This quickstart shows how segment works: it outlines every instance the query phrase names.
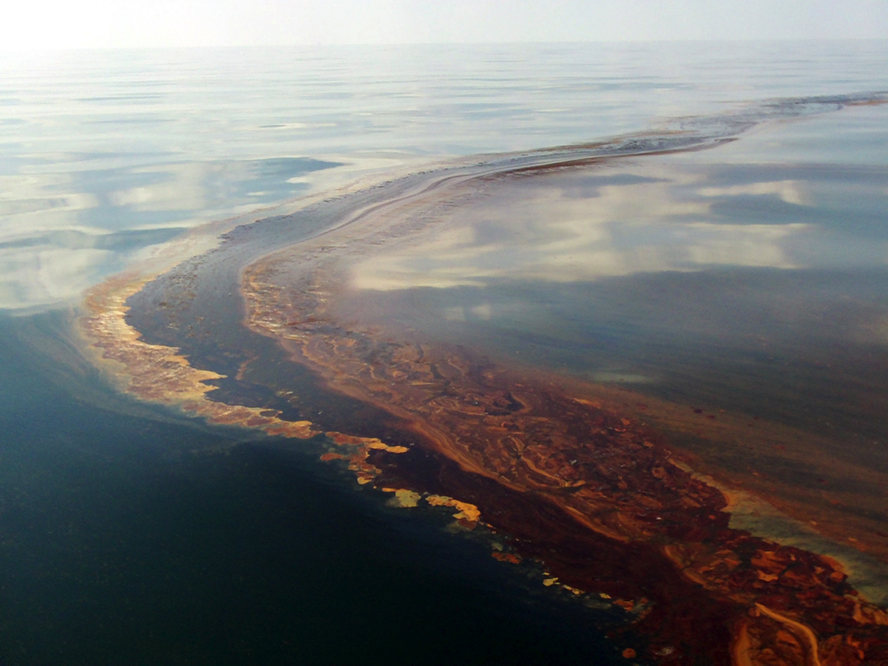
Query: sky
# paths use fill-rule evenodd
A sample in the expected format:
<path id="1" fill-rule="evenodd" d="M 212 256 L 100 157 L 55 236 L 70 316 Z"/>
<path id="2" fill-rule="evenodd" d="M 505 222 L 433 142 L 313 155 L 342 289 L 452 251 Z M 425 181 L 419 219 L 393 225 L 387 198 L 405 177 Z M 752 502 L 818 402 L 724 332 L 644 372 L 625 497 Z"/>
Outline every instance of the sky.
<path id="1" fill-rule="evenodd" d="M 0 25 L 0 50 L 35 50 L 61 48 L 169 47 L 262 45 L 608 41 L 649 40 L 847 39 L 888 38 L 888 0 L 635 0 L 13 0 L 6 3 Z"/>

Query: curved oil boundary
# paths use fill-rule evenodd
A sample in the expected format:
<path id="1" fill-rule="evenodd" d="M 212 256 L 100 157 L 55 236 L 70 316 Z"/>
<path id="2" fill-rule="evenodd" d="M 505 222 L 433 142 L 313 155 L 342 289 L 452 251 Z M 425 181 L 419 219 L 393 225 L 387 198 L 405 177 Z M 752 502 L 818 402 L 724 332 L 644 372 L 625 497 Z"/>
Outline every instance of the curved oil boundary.
<path id="1" fill-rule="evenodd" d="M 649 640 L 648 658 L 666 663 L 741 662 L 728 638 L 732 625 L 744 624 L 745 663 L 766 663 L 761 655 L 779 648 L 786 637 L 762 624 L 775 617 L 759 612 L 757 621 L 740 619 L 765 599 L 815 636 L 810 623 L 823 635 L 822 664 L 862 663 L 888 655 L 885 613 L 856 599 L 841 570 L 821 557 L 759 540 L 727 528 L 722 494 L 670 463 L 670 453 L 657 438 L 605 409 L 533 384 L 519 393 L 504 394 L 517 380 L 503 369 L 481 367 L 477 359 L 439 349 L 408 350 L 381 340 L 389 358 L 383 372 L 426 365 L 433 380 L 443 376 L 458 393 L 482 388 L 491 401 L 480 413 L 457 403 L 449 408 L 463 419 L 512 418 L 511 426 L 528 431 L 528 423 L 548 422 L 548 436 L 567 441 L 566 452 L 594 428 L 599 436 L 593 452 L 620 455 L 624 473 L 607 464 L 582 479 L 550 467 L 555 457 L 534 452 L 489 456 L 452 435 L 455 420 L 434 418 L 413 404 L 425 394 L 397 389 L 387 396 L 374 393 L 374 387 L 399 376 L 365 377 L 368 356 L 381 350 L 371 331 L 344 330 L 323 319 L 325 299 L 331 296 L 325 260 L 342 249 L 340 245 L 416 228 L 440 201 L 458 202 L 460 191 L 491 179 L 596 163 L 607 159 L 701 149 L 715 146 L 762 122 L 837 109 L 845 105 L 885 102 L 883 94 L 770 101 L 716 117 L 677 121 L 661 132 L 634 135 L 606 142 L 494 157 L 422 172 L 307 206 L 297 212 L 235 228 L 215 249 L 181 263 L 162 275 L 148 271 L 106 282 L 89 293 L 81 325 L 98 364 L 112 367 L 124 390 L 142 398 L 182 408 L 217 422 L 260 428 L 271 434 L 305 438 L 323 434 L 344 452 L 330 451 L 329 457 L 346 457 L 360 480 L 402 491 L 401 500 L 426 493 L 429 503 L 458 508 L 457 518 L 469 524 L 482 520 L 515 535 L 518 553 L 550 563 L 569 589 L 618 593 L 623 607 L 635 613 L 639 630 Z M 236 398 L 260 351 L 312 368 L 317 384 L 377 407 L 382 434 L 324 427 L 327 417 L 301 418 L 288 400 L 255 399 L 261 406 L 242 405 Z M 297 290 L 290 275 L 277 282 L 274 253 L 297 244 Z M 510 426 L 481 424 L 491 453 L 517 444 Z M 244 332 L 239 298 L 246 269 L 251 332 Z M 275 345 L 244 344 L 248 335 L 288 339 L 286 353 Z M 425 442 L 432 463 L 420 461 L 404 436 Z M 824 636 L 839 617 L 850 617 L 856 629 Z M 815 596 L 800 602 L 787 597 L 791 589 Z M 636 498 L 652 496 L 657 505 L 639 509 Z M 581 496 L 592 480 L 599 485 L 593 498 Z M 570 556 L 546 554 L 553 543 Z M 505 460 L 518 460 L 511 469 L 496 467 Z M 656 523 L 671 512 L 667 530 Z M 776 598 L 751 591 L 765 586 Z M 853 646 L 857 654 L 835 648 L 837 644 Z M 438 489 L 452 489 L 455 500 Z"/>

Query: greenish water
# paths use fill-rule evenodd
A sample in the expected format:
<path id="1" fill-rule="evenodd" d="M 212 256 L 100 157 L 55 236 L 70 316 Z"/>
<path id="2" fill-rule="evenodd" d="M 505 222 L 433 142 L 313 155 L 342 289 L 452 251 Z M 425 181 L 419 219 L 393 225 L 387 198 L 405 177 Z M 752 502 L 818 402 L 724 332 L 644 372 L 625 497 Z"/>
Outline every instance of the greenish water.
<path id="1" fill-rule="evenodd" d="M 64 314 L 57 312 L 25 318 L 0 318 L 0 648 L 3 666 L 109 665 L 408 663 L 542 664 L 553 663 L 607 663 L 613 653 L 595 625 L 607 617 L 559 600 L 535 582 L 490 558 L 489 544 L 477 539 L 455 538 L 444 530 L 448 515 L 427 511 L 416 518 L 386 507 L 374 491 L 361 491 L 334 467 L 321 464 L 289 442 L 257 438 L 246 431 L 212 427 L 128 401 L 103 385 L 64 342 Z"/>

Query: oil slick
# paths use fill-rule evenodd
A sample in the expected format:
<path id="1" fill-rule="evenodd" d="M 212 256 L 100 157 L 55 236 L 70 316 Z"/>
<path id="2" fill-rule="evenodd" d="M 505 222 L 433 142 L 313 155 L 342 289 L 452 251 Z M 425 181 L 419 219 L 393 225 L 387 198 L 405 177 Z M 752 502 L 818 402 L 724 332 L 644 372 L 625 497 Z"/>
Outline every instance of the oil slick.
<path id="1" fill-rule="evenodd" d="M 853 665 L 888 661 L 888 614 L 851 585 L 843 565 L 832 557 L 751 534 L 730 519 L 728 495 L 693 470 L 715 474 L 718 465 L 690 449 L 676 450 L 676 434 L 693 430 L 706 443 L 725 435 L 700 408 L 675 418 L 677 404 L 639 394 L 633 409 L 625 409 L 626 394 L 529 365 L 511 364 L 387 316 L 376 294 L 361 293 L 419 287 L 473 287 L 529 264 L 515 248 L 486 263 L 459 232 L 436 230 L 475 202 L 543 176 L 575 173 L 619 159 L 715 148 L 763 122 L 884 101 L 884 94 L 769 101 L 717 117 L 679 120 L 663 130 L 598 143 L 463 161 L 308 206 L 288 217 L 268 219 L 234 230 L 211 255 L 215 273 L 194 262 L 167 270 L 160 288 L 143 277 L 108 281 L 90 292 L 80 326 L 101 364 L 113 363 L 124 389 L 141 398 L 180 408 L 216 423 L 234 424 L 296 439 L 322 438 L 331 445 L 324 460 L 345 460 L 359 482 L 389 492 L 391 505 L 408 509 L 422 503 L 456 510 L 453 517 L 466 528 L 481 523 L 512 538 L 512 551 L 494 553 L 502 561 L 538 560 L 547 568 L 544 585 L 613 598 L 632 618 L 632 632 L 643 640 L 623 655 L 657 663 Z M 246 360 L 235 377 L 212 369 L 214 326 L 196 314 L 200 295 L 238 293 L 244 302 L 243 327 L 279 344 L 280 363 L 307 368 L 323 390 L 389 416 L 400 440 L 326 427 L 335 417 L 293 419 L 275 405 L 238 404 Z M 795 265 L 776 249 L 786 234 L 804 231 L 804 226 L 783 225 L 778 230 L 739 225 L 702 231 L 730 235 L 681 255 L 679 264 L 654 261 L 653 269 L 682 269 L 717 264 L 788 269 Z M 568 257 L 575 235 L 563 228 L 546 261 L 530 261 L 536 279 L 591 279 L 587 267 L 625 276 L 626 258 Z M 172 302 L 165 334 L 176 346 L 149 340 L 127 320 L 130 311 Z M 797 184 L 784 182 L 775 191 L 707 189 L 702 197 L 776 196 L 791 207 L 805 204 Z M 627 172 L 612 174 L 626 184 L 661 188 L 658 177 Z M 492 321 L 497 310 L 489 303 L 463 310 L 462 320 Z M 710 209 L 698 202 L 679 202 L 672 215 L 699 215 Z M 595 185 L 602 201 L 620 192 L 617 180 Z M 638 373 L 600 369 L 598 379 L 646 377 Z M 708 416 L 731 424 L 744 418 L 741 412 Z M 417 247 L 438 263 L 417 266 Z M 775 423 L 775 440 L 795 434 Z M 643 253 L 634 257 L 639 271 L 652 260 Z M 615 211 L 625 213 L 626 201 L 614 199 Z M 225 379 L 224 399 L 213 399 Z"/>

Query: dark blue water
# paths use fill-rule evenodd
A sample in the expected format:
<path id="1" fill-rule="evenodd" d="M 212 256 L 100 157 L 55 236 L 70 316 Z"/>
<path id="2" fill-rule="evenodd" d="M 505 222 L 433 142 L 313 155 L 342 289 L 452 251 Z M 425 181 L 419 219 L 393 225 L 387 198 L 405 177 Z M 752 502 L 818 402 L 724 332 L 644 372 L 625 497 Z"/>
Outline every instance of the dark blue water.
<path id="1" fill-rule="evenodd" d="M 604 664 L 617 657 L 596 626 L 607 618 L 554 596 L 518 570 L 493 560 L 484 539 L 456 538 L 442 530 L 449 518 L 429 511 L 411 516 L 385 506 L 374 491 L 361 491 L 335 468 L 316 462 L 289 442 L 258 438 L 238 429 L 214 428 L 127 401 L 103 385 L 64 343 L 62 314 L 51 313 L 28 318 L 0 318 L 3 361 L 0 372 L 0 662 L 6 666 L 46 665 L 283 664 L 415 663 L 430 664 Z"/>

